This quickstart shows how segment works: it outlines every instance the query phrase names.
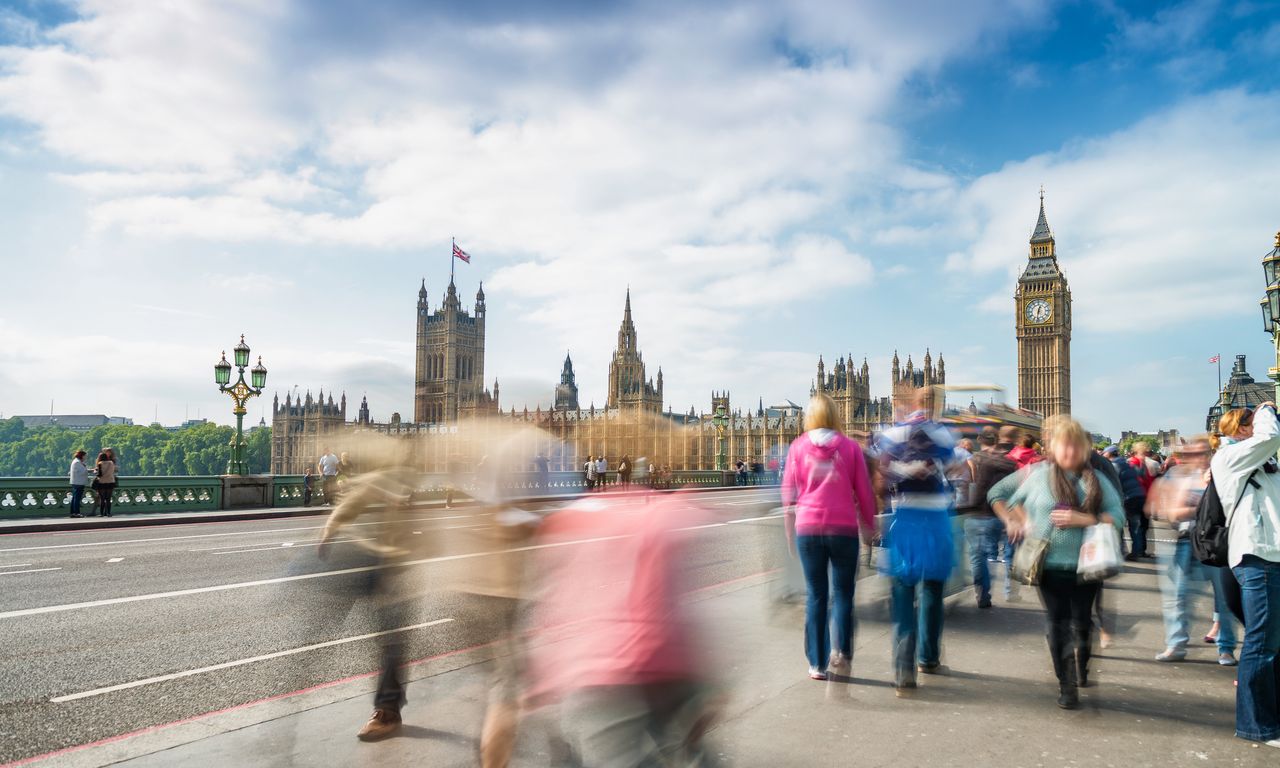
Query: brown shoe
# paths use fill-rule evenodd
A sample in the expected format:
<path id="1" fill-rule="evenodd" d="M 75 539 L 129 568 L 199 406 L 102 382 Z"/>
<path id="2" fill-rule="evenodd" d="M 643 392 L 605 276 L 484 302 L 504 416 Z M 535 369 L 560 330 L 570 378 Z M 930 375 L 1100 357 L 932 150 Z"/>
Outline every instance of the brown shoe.
<path id="1" fill-rule="evenodd" d="M 358 733 L 357 737 L 363 741 L 375 741 L 394 734 L 400 727 L 402 722 L 399 712 L 393 710 L 379 708 L 374 710 L 370 719 Z"/>

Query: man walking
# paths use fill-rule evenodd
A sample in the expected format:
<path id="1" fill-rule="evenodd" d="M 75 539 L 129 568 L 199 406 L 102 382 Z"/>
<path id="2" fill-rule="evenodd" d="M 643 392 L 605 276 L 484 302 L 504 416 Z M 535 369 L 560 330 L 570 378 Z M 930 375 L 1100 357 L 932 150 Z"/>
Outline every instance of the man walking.
<path id="1" fill-rule="evenodd" d="M 970 506 L 959 511 L 965 514 L 964 529 L 978 608 L 985 609 L 992 607 L 990 563 L 997 560 L 998 543 L 1004 526 L 987 500 L 987 494 L 995 484 L 1017 470 L 1017 464 L 1007 456 L 1017 445 L 1019 431 L 1017 427 L 1006 425 L 997 433 L 985 431 L 979 438 L 984 447 L 971 457 L 973 469 L 973 487 L 969 494 Z M 1012 595 L 1011 583 L 1006 575 L 1006 599 Z"/>
<path id="2" fill-rule="evenodd" d="M 330 505 L 335 504 L 337 493 L 337 479 L 341 462 L 340 458 L 326 446 L 322 455 L 318 462 L 318 468 L 322 481 L 322 490 L 325 504 Z"/>
<path id="3" fill-rule="evenodd" d="M 81 506 L 86 486 L 88 482 L 88 470 L 83 461 L 87 453 L 83 450 L 79 450 L 74 453 L 69 472 L 69 480 L 71 488 L 70 517 L 75 518 L 82 518 Z"/>
<path id="4" fill-rule="evenodd" d="M 1147 551 L 1147 534 L 1149 523 L 1145 514 L 1146 492 L 1133 465 L 1121 458 L 1119 446 L 1113 444 L 1104 449 L 1103 455 L 1111 462 L 1120 479 L 1126 518 L 1131 541 L 1130 552 L 1124 558 L 1129 561 L 1150 557 Z"/>

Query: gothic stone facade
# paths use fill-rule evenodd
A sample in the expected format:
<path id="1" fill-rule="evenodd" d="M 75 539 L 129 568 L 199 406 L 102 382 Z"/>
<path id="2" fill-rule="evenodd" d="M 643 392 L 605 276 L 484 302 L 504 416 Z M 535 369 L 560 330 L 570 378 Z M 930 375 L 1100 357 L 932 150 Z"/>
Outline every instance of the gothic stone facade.
<path id="1" fill-rule="evenodd" d="M 871 393 L 870 368 L 865 358 L 860 368 L 855 368 L 852 355 L 839 358 L 832 371 L 827 373 L 823 357 L 819 358 L 816 378 L 812 391 L 823 391 L 832 397 L 837 406 L 842 431 L 852 436 L 863 437 L 891 425 L 911 410 L 914 392 L 921 387 L 945 384 L 945 362 L 940 354 L 935 367 L 930 353 L 927 349 L 921 368 L 917 368 L 909 355 L 904 369 L 896 350 L 892 359 L 890 397 L 874 397 Z"/>

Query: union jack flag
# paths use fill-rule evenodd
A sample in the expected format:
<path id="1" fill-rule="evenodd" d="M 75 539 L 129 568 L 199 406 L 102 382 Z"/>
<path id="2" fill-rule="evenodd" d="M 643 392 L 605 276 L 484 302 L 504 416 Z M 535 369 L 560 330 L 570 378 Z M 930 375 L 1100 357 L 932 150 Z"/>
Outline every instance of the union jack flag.
<path id="1" fill-rule="evenodd" d="M 453 257 L 461 260 L 466 263 L 470 263 L 470 255 L 454 243 L 453 246 Z"/>
<path id="2" fill-rule="evenodd" d="M 1216 355 L 1208 359 L 1209 364 L 1220 363 L 1220 355 Z"/>

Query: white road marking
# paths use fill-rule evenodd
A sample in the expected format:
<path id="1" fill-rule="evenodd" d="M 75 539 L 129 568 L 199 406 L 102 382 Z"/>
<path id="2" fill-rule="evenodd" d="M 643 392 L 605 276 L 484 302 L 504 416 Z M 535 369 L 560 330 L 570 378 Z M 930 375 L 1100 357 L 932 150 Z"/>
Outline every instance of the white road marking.
<path id="1" fill-rule="evenodd" d="M 770 514 L 764 516 L 748 518 L 728 520 L 726 524 L 735 524 L 759 521 L 780 518 L 784 515 L 778 514 Z"/>
<path id="2" fill-rule="evenodd" d="M 14 564 L 0 565 L 0 568 L 11 568 L 26 567 L 31 565 L 31 563 L 25 563 L 21 564 Z"/>
<path id="3" fill-rule="evenodd" d="M 0 613 L 0 620 L 35 615 L 65 612 L 75 610 L 185 596 L 299 581 L 387 569 L 412 567 L 422 565 L 512 553 L 616 540 L 627 537 L 619 535 L 536 545 L 514 548 L 434 557 L 383 565 L 365 566 L 234 583 L 156 593 L 102 599 L 77 603 L 43 606 Z"/>
<path id="4" fill-rule="evenodd" d="M 272 533 L 314 530 L 322 530 L 325 526 L 310 526 L 308 527 L 294 527 L 253 531 L 246 531 L 161 537 L 127 540 L 118 540 L 23 547 L 0 549 L 0 553 L 7 552 L 29 551 L 115 545 L 217 537 L 255 535 Z M 460 519 L 478 516 L 476 515 L 455 515 L 453 516 L 405 519 L 396 523 Z M 351 523 L 344 527 L 362 526 L 382 524 L 382 520 L 360 523 Z"/>
<path id="5" fill-rule="evenodd" d="M 276 546 L 212 551 L 216 555 L 237 553 L 271 551 L 278 551 L 287 547 L 294 547 L 295 545 L 291 543 L 287 543 Z M 331 544 L 340 544 L 375 540 L 372 537 L 368 538 L 334 540 Z M 322 542 L 311 542 L 313 543 L 300 544 L 295 546 L 302 547 L 313 547 L 320 546 Z"/>
<path id="6" fill-rule="evenodd" d="M 0 576 L 7 575 L 11 575 L 36 572 L 55 571 L 62 570 L 61 566 L 60 567 L 44 568 L 15 571 L 8 571 L 0 572 Z"/>
<path id="7" fill-rule="evenodd" d="M 111 558 L 105 561 L 108 563 L 116 563 L 121 562 L 125 559 L 124 558 L 118 557 L 114 558 Z"/>
<path id="8" fill-rule="evenodd" d="M 429 622 L 378 632 L 338 639 L 213 665 L 134 681 L 51 698 L 51 703 L 59 703 L 87 698 L 162 682 L 245 665 L 319 649 L 438 625 L 455 621 L 452 617 Z"/>

